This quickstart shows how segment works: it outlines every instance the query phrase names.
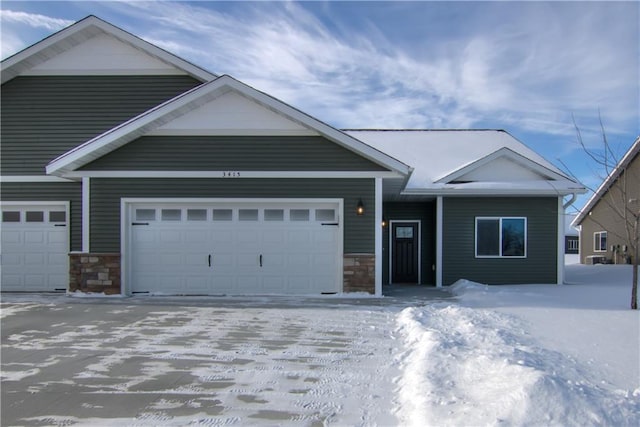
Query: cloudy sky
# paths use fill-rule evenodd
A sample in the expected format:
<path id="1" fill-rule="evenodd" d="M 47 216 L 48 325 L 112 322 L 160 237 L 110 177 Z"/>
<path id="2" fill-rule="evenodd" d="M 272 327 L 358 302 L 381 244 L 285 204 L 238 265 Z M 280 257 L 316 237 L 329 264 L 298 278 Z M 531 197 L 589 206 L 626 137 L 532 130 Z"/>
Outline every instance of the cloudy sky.
<path id="1" fill-rule="evenodd" d="M 506 130 L 563 169 L 567 166 L 587 186 L 597 186 L 602 172 L 588 160 L 577 144 L 573 116 L 586 143 L 595 149 L 601 148 L 600 116 L 615 154 L 622 155 L 640 133 L 639 44 L 640 3 L 636 2 L 218 2 L 203 1 L 191 2 L 15 2 L 1 1 L 1 54 L 3 59 L 91 13 L 215 73 L 231 75 L 294 106 L 338 128 L 497 128 Z"/>

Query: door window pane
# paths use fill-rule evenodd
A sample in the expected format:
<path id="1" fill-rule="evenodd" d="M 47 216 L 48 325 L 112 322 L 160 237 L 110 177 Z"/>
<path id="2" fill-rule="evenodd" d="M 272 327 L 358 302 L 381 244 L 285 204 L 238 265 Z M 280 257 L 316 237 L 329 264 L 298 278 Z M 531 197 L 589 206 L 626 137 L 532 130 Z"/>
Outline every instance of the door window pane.
<path id="1" fill-rule="evenodd" d="M 291 209 L 290 212 L 290 220 L 293 221 L 309 221 L 309 210 L 307 209 Z"/>
<path id="2" fill-rule="evenodd" d="M 316 217 L 316 221 L 335 221 L 335 210 L 333 209 L 317 209 L 315 212 Z"/>
<path id="3" fill-rule="evenodd" d="M 155 219 L 156 214 L 155 209 L 136 209 L 135 216 L 137 221 L 150 221 L 148 220 L 154 221 Z"/>
<path id="4" fill-rule="evenodd" d="M 231 221 L 233 216 L 233 211 L 230 209 L 213 209 L 212 213 L 213 217 L 212 217 L 214 221 Z"/>
<path id="5" fill-rule="evenodd" d="M 181 210 L 179 209 L 162 209 L 161 214 L 161 220 L 164 221 L 177 221 L 181 220 Z"/>
<path id="6" fill-rule="evenodd" d="M 190 221 L 206 221 L 207 217 L 207 210 L 205 209 L 188 209 L 187 212 L 187 220 Z"/>
<path id="7" fill-rule="evenodd" d="M 396 232 L 396 238 L 405 238 L 412 239 L 413 237 L 414 232 L 414 228 L 410 226 L 399 226 L 395 228 Z"/>
<path id="8" fill-rule="evenodd" d="M 3 211 L 2 214 L 2 222 L 20 222 L 20 212 L 18 211 Z"/>
<path id="9" fill-rule="evenodd" d="M 66 212 L 64 211 L 53 211 L 49 212 L 49 222 L 66 222 Z"/>
<path id="10" fill-rule="evenodd" d="M 284 219 L 284 210 L 282 209 L 265 209 L 264 212 L 264 217 L 265 221 L 283 221 Z"/>
<path id="11" fill-rule="evenodd" d="M 242 221 L 257 221 L 258 219 L 258 209 L 240 209 L 239 212 L 239 220 Z"/>
<path id="12" fill-rule="evenodd" d="M 26 214 L 26 222 L 44 222 L 44 212 L 42 211 L 27 211 Z"/>

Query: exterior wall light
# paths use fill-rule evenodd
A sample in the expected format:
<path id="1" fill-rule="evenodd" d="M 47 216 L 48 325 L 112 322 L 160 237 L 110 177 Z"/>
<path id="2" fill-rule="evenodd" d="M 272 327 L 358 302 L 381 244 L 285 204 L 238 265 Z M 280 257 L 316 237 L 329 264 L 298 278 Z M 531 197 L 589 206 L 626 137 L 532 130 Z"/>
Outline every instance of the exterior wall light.
<path id="1" fill-rule="evenodd" d="M 383 228 L 386 228 L 387 224 L 387 222 L 386 218 L 383 217 L 382 222 L 381 224 Z"/>
<path id="2" fill-rule="evenodd" d="M 358 202 L 356 209 L 356 212 L 358 216 L 360 216 L 364 214 L 364 206 L 362 201 L 361 198 Z"/>

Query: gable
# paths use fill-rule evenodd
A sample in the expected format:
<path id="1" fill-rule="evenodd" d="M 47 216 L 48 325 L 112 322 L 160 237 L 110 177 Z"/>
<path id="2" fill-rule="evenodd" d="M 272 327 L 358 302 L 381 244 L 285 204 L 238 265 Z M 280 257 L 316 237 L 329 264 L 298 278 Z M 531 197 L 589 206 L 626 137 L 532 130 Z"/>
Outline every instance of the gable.
<path id="1" fill-rule="evenodd" d="M 148 134 L 151 135 L 173 135 L 178 134 L 201 135 L 259 135 L 263 134 L 276 135 L 318 135 L 318 132 L 310 129 L 249 99 L 234 91 L 227 91 L 209 102 L 161 126 Z"/>
<path id="2" fill-rule="evenodd" d="M 521 164 L 509 159 L 502 157 L 493 160 L 466 173 L 455 179 L 455 181 L 464 182 L 503 182 L 526 181 L 546 180 L 548 177 L 542 175 Z"/>
<path id="3" fill-rule="evenodd" d="M 211 81 L 217 76 L 191 63 L 94 16 L 88 16 L 80 21 L 3 60 L 1 78 L 3 84 L 19 76 L 28 75 L 107 74 L 186 74 L 202 82 Z M 101 49 L 106 53 L 103 57 Z"/>
<path id="4" fill-rule="evenodd" d="M 46 60 L 23 73 L 23 75 L 72 75 L 115 74 L 149 74 L 153 75 L 162 74 L 188 74 L 184 71 L 124 42 L 109 34 L 103 33 L 86 40 L 81 43 Z"/>
<path id="5" fill-rule="evenodd" d="M 159 129 L 166 134 L 189 136 L 188 128 L 208 136 L 225 134 L 229 136 L 248 135 L 265 135 L 278 136 L 278 129 L 306 135 L 319 135 L 331 142 L 381 167 L 389 175 L 395 177 L 405 176 L 411 171 L 407 165 L 388 155 L 268 95 L 225 75 L 174 98 L 90 140 L 78 147 L 63 154 L 49 163 L 46 169 L 47 173 L 59 176 L 72 176 L 76 170 L 141 137 L 151 135 Z M 230 126 L 223 120 L 219 120 L 216 113 L 224 113 L 225 102 L 219 102 L 220 98 L 224 99 L 230 92 L 235 92 L 235 96 L 228 97 L 236 110 L 244 113 L 240 120 L 231 118 L 234 127 L 239 127 L 232 132 L 225 128 L 217 129 L 210 123 L 214 123 L 218 126 Z M 250 117 L 256 117 L 259 129 L 252 129 Z M 270 130 L 263 128 L 270 126 L 271 120 L 275 123 Z M 178 123 L 177 127 L 170 123 Z M 172 130 L 172 126 L 179 128 Z"/>

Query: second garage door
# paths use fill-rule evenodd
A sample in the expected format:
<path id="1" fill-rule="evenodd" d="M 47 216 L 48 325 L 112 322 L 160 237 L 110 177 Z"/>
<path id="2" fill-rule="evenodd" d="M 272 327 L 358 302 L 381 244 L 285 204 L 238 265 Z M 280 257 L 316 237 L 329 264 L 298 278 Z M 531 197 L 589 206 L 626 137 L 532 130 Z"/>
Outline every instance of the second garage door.
<path id="1" fill-rule="evenodd" d="M 340 292 L 342 271 L 342 233 L 339 203 L 312 202 L 298 203 L 291 202 L 277 203 L 236 202 L 208 204 L 179 204 L 175 203 L 155 204 L 137 203 L 131 206 L 131 292 L 178 295 L 262 294 L 315 294 Z"/>

